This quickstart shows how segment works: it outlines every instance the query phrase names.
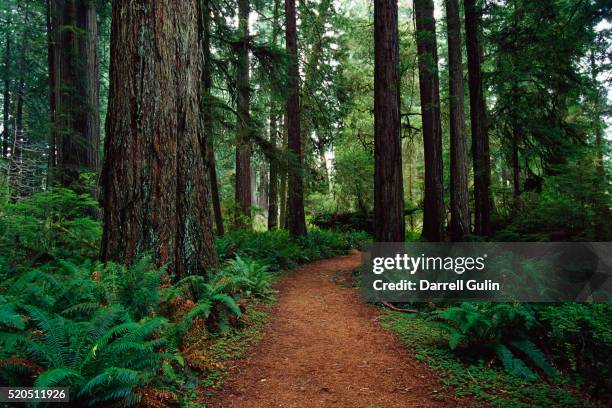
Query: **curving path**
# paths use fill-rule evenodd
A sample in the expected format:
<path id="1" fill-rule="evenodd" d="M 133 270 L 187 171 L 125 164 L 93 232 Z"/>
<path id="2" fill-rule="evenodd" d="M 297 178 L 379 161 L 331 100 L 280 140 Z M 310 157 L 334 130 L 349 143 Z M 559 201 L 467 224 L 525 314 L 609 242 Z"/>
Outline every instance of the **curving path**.
<path id="1" fill-rule="evenodd" d="M 281 279 L 278 286 L 280 292 L 277 304 L 263 335 L 263 339 L 245 359 L 241 360 L 229 375 L 229 380 L 206 403 L 206 407 L 243 408 L 275 407 L 298 408 L 332 407 L 369 408 L 443 407 L 458 405 L 456 401 L 433 399 L 441 386 L 429 371 L 417 363 L 409 353 L 392 335 L 381 328 L 376 320 L 380 313 L 378 309 L 361 301 L 356 289 L 347 289 L 333 282 L 336 272 L 354 269 L 360 262 L 360 253 L 354 252 L 348 255 L 315 262 L 302 266 Z"/>

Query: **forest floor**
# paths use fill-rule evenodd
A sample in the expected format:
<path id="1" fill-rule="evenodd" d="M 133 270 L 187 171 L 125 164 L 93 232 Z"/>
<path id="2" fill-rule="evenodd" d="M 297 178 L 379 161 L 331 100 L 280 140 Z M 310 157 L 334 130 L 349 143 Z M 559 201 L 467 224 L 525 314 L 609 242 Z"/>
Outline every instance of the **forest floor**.
<path id="1" fill-rule="evenodd" d="M 360 299 L 357 290 L 336 283 L 340 273 L 351 271 L 360 264 L 360 253 L 353 252 L 348 255 L 314 262 L 303 266 L 280 278 L 277 288 L 279 292 L 278 299 L 262 335 L 262 340 L 248 352 L 245 358 L 235 363 L 228 373 L 228 380 L 206 400 L 207 407 L 243 407 L 247 408 L 268 407 L 353 407 L 373 408 L 440 407 L 465 405 L 446 393 L 434 374 L 418 362 L 393 334 L 383 329 L 378 322 L 383 312 L 374 306 L 366 304 Z"/>

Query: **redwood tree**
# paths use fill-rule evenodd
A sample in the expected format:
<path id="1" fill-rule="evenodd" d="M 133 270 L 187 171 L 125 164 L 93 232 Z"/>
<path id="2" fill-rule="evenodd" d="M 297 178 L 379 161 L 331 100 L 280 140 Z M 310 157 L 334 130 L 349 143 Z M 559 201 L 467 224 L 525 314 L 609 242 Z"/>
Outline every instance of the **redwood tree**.
<path id="1" fill-rule="evenodd" d="M 417 35 L 417 42 L 419 77 L 423 137 L 424 143 L 425 177 L 423 236 L 430 241 L 440 241 L 443 237 L 445 212 L 443 196 L 442 131 L 441 133 L 438 61 L 433 0 L 414 0 Z"/>
<path id="2" fill-rule="evenodd" d="M 470 232 L 470 220 L 468 202 L 467 155 L 465 124 L 463 70 L 461 43 L 461 30 L 458 0 L 446 0 L 447 37 L 448 43 L 449 89 L 450 119 L 450 180 L 451 236 L 453 240 L 459 241 Z"/>
<path id="3" fill-rule="evenodd" d="M 97 172 L 99 167 L 99 78 L 98 41 L 95 2 L 87 0 L 57 0 L 50 3 L 50 22 L 49 27 L 52 31 L 53 42 L 52 47 L 53 53 L 49 60 L 49 73 L 55 77 L 50 78 L 50 94 L 55 99 L 51 105 L 54 124 L 54 132 L 53 143 L 49 147 L 58 149 L 55 161 L 57 168 L 55 175 L 62 186 L 80 189 L 80 171 Z"/>
<path id="4" fill-rule="evenodd" d="M 11 35 L 11 31 L 7 26 L 6 33 L 6 40 L 3 65 L 4 70 L 3 75 L 3 133 L 2 156 L 4 159 L 8 159 L 8 155 L 10 144 L 10 104 L 11 106 L 10 98 L 11 94 L 10 90 L 11 80 L 11 44 L 12 40 Z M 8 24 L 10 24 L 9 20 Z"/>
<path id="5" fill-rule="evenodd" d="M 268 229 L 273 230 L 277 228 L 278 224 L 278 209 L 279 163 L 277 157 L 272 157 L 269 161 L 268 205 Z M 277 148 L 279 110 L 273 94 L 270 101 L 270 144 L 273 148 Z M 277 45 L 279 29 L 280 0 L 274 0 L 272 31 L 272 43 L 275 48 Z"/>
<path id="6" fill-rule="evenodd" d="M 235 186 L 235 198 L 237 209 L 235 222 L 236 226 L 244 226 L 242 216 L 251 217 L 251 179 L 250 158 L 251 154 L 250 135 L 250 95 L 249 72 L 249 29 L 248 25 L 249 13 L 249 0 L 238 0 L 239 30 L 241 37 L 237 46 L 238 50 L 237 61 L 237 109 L 236 140 L 236 163 Z"/>
<path id="7" fill-rule="evenodd" d="M 374 31 L 375 53 L 374 96 L 375 148 L 374 213 L 374 239 L 378 242 L 403 242 L 405 233 L 400 128 L 400 96 L 398 68 L 399 62 L 398 27 L 398 19 L 397 0 L 374 0 Z"/>
<path id="8" fill-rule="evenodd" d="M 207 174 L 210 184 L 212 207 L 214 216 L 216 231 L 218 235 L 223 235 L 224 231 L 217 177 L 213 138 L 213 124 L 211 112 L 212 106 L 212 71 L 211 73 L 212 60 L 210 40 L 211 20 L 210 0 L 198 0 L 198 28 L 200 45 L 202 50 L 202 61 L 200 103 L 200 128 L 199 132 L 202 155 L 205 158 L 208 171 Z"/>
<path id="9" fill-rule="evenodd" d="M 485 117 L 485 104 L 482 83 L 481 60 L 481 48 L 479 38 L 479 30 L 480 20 L 479 13 L 476 7 L 476 0 L 465 0 L 464 6 L 465 12 L 465 24 L 470 102 L 470 116 L 472 136 L 472 150 L 474 181 L 474 209 L 475 215 L 474 232 L 481 235 L 490 233 L 491 195 L 490 188 L 491 178 L 490 173 L 489 140 L 486 128 Z"/>
<path id="10" fill-rule="evenodd" d="M 211 218 L 205 164 L 198 138 L 199 82 L 201 63 L 198 35 L 196 0 L 173 1 L 159 0 L 152 8 L 147 0 L 118 0 L 113 3 L 110 73 L 110 91 L 102 181 L 103 189 L 104 226 L 102 244 L 102 259 L 130 263 L 141 253 L 151 253 L 158 265 L 167 265 L 176 278 L 191 274 L 199 274 L 207 267 L 218 264 L 211 227 Z"/>
<path id="11" fill-rule="evenodd" d="M 303 187 L 302 150 L 300 132 L 299 79 L 295 0 L 285 0 L 286 34 L 286 46 L 290 59 L 288 71 L 289 80 L 288 87 L 288 94 L 286 108 L 288 140 L 288 147 L 291 157 L 289 164 L 288 191 L 288 227 L 290 234 L 294 237 L 306 235 L 306 229 L 303 198 Z"/>

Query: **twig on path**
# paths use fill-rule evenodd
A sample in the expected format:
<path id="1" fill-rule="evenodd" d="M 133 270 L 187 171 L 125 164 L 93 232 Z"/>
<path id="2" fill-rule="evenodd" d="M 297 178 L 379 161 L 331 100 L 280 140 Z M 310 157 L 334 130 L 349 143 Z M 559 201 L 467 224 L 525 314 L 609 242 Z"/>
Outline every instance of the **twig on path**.
<path id="1" fill-rule="evenodd" d="M 414 309 L 409 309 L 401 308 L 397 307 L 390 303 L 386 302 L 382 302 L 383 305 L 395 311 L 397 311 L 409 313 L 418 313 L 418 310 Z"/>

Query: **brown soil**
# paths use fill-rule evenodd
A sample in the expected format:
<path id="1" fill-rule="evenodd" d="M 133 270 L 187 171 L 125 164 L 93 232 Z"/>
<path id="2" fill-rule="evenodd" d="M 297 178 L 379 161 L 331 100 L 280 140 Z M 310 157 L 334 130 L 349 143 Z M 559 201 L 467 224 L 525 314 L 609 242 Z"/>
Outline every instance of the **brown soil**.
<path id="1" fill-rule="evenodd" d="M 238 362 L 229 374 L 229 379 L 207 402 L 207 406 L 227 408 L 236 407 L 252 408 L 263 407 L 349 407 L 353 408 L 424 407 L 439 407 L 456 406 L 458 402 L 442 397 L 442 387 L 430 371 L 416 363 L 414 358 L 398 341 L 394 336 L 381 328 L 377 321 L 381 313 L 377 308 L 361 301 L 356 290 L 344 288 L 333 282 L 337 272 L 352 270 L 360 263 L 360 254 L 355 252 L 349 255 L 315 262 L 301 267 L 281 279 L 278 286 L 280 292 L 277 304 L 261 341 L 246 358 Z"/>

